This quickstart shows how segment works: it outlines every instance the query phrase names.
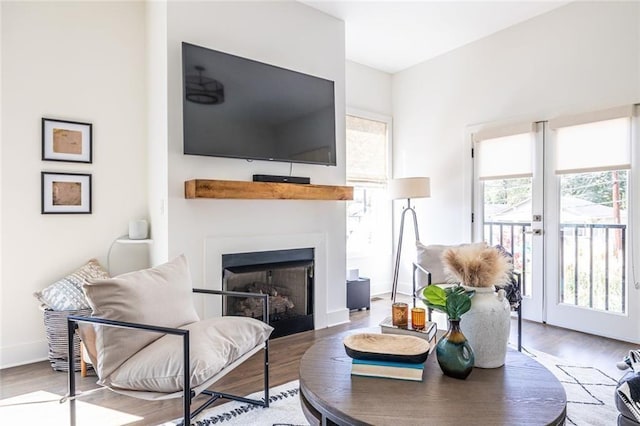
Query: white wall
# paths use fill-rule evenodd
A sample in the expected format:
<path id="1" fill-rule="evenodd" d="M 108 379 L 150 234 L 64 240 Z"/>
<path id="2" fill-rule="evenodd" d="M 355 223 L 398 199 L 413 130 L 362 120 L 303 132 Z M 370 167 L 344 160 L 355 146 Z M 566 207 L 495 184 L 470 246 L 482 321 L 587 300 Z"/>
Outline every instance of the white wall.
<path id="1" fill-rule="evenodd" d="M 2 134 L 1 182 L 2 286 L 0 344 L 0 368 L 46 358 L 47 353 L 42 314 L 32 293 L 45 287 L 96 256 L 104 264 L 108 247 L 114 238 L 127 232 L 128 219 L 147 216 L 146 105 L 145 99 L 144 2 L 73 3 L 53 2 L 2 2 L 2 95 L 1 106 Z M 67 171 L 91 173 L 93 177 L 93 213 L 77 215 L 40 215 L 40 175 L 41 171 Z M 42 116 L 93 123 L 93 164 L 85 164 L 41 161 L 41 121 Z"/>
<path id="2" fill-rule="evenodd" d="M 159 264 L 168 261 L 168 216 L 167 212 L 168 184 L 168 123 L 167 46 L 167 3 L 163 1 L 154 1 L 146 3 L 146 45 L 147 77 L 148 151 L 148 174 L 149 178 L 148 207 L 153 243 L 151 247 L 151 255 L 152 263 Z"/>
<path id="3" fill-rule="evenodd" d="M 391 86 L 391 75 L 387 73 L 350 61 L 346 61 L 346 97 L 347 113 L 364 115 L 373 119 L 385 117 L 392 118 Z M 349 269 L 354 268 L 359 269 L 360 276 L 370 278 L 371 286 L 371 294 L 379 294 L 391 291 L 392 275 L 392 263 L 393 245 L 391 235 L 389 235 L 389 243 L 385 250 L 377 252 L 371 256 L 357 257 L 348 254 L 347 263 Z M 391 223 L 381 225 L 391 229 Z M 391 200 L 388 207 L 391 208 Z"/>
<path id="4" fill-rule="evenodd" d="M 470 239 L 471 187 L 470 143 L 466 140 L 466 127 L 480 123 L 525 119 L 543 120 L 561 113 L 576 113 L 640 101 L 640 4 L 636 2 L 576 2 L 414 67 L 393 76 L 394 145 L 394 173 L 403 175 L 422 174 L 431 177 L 432 195 L 426 206 L 418 209 L 421 237 L 425 243 L 455 243 Z M 407 284 L 410 277 L 405 274 L 401 279 Z"/>
<path id="5" fill-rule="evenodd" d="M 327 250 L 326 283 L 316 283 L 324 287 L 322 298 L 327 300 L 326 312 L 317 312 L 316 328 L 348 320 L 345 291 L 346 264 L 345 259 L 346 211 L 344 202 L 328 201 L 250 200 L 185 200 L 184 195 L 184 181 L 193 178 L 203 178 L 250 181 L 253 174 L 289 174 L 289 164 L 221 158 L 189 156 L 182 155 L 181 45 L 183 41 L 245 57 L 335 81 L 336 101 L 337 167 L 297 164 L 293 166 L 293 175 L 310 176 L 313 184 L 341 185 L 345 183 L 344 108 L 345 74 L 343 22 L 301 4 L 293 2 L 171 2 L 168 6 L 168 177 L 168 251 L 169 257 L 185 252 L 190 262 L 194 285 L 212 288 L 221 286 L 216 282 L 205 282 L 206 240 L 225 237 L 247 237 L 286 234 L 321 234 L 325 236 Z"/>
<path id="6" fill-rule="evenodd" d="M 351 61 L 346 61 L 346 104 L 348 108 L 359 110 L 390 117 L 392 116 L 392 97 L 391 74 L 371 68 L 367 66 Z"/>
<path id="7" fill-rule="evenodd" d="M 3 174 L 0 169 L 0 307 L 3 306 L 4 295 L 3 278 L 2 269 L 3 271 L 3 244 L 1 243 L 4 239 L 3 230 L 3 197 L 2 193 L 3 183 Z M 2 38 L 3 9 L 0 5 L 0 99 L 3 99 L 3 84 L 1 84 L 1 80 L 3 60 L 3 46 L 1 42 Z M 2 166 L 3 150 L 2 138 L 3 132 L 3 103 L 0 101 L 0 164 Z M 4 322 L 3 316 L 0 314 L 0 332 L 3 330 Z M 2 359 L 4 359 L 0 352 L 0 368 L 2 365 Z M 0 347 L 2 347 L 2 343 L 0 341 Z"/>

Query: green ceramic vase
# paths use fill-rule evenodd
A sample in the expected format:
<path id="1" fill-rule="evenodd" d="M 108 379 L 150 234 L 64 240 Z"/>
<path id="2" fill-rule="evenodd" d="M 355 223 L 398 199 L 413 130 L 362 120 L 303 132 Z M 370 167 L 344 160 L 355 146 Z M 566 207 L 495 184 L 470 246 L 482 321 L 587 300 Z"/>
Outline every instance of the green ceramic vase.
<path id="1" fill-rule="evenodd" d="M 451 377 L 459 379 L 466 379 L 473 369 L 474 361 L 474 353 L 466 338 L 460 329 L 460 320 L 449 320 L 449 327 L 447 332 L 438 342 L 436 348 L 436 355 L 438 363 L 444 374 Z"/>

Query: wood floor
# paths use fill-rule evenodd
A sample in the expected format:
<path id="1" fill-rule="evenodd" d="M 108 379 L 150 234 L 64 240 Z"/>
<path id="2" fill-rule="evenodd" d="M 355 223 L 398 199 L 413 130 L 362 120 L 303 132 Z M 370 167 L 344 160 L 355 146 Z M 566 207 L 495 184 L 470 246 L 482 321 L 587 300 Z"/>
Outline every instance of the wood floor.
<path id="1" fill-rule="evenodd" d="M 523 321 L 523 346 L 527 349 L 539 350 L 559 357 L 594 366 L 616 379 L 622 375 L 616 368 L 615 363 L 621 360 L 630 349 L 635 349 L 636 345 L 603 338 L 531 322 Z M 302 333 L 272 340 L 270 344 L 270 383 L 272 387 L 298 378 L 299 361 L 303 354 L 316 340 L 335 336 L 349 329 L 377 326 L 382 319 L 390 313 L 390 303 L 387 297 L 373 301 L 370 311 L 353 311 L 350 316 L 351 322 L 330 328 Z M 0 370 L 0 400 L 38 390 L 42 390 L 63 396 L 67 390 L 67 373 L 53 371 L 47 361 Z M 142 421 L 130 424 L 146 425 L 156 424 L 180 417 L 181 413 L 181 399 L 158 402 L 150 402 L 122 396 L 104 389 L 81 397 L 83 401 L 142 417 Z M 216 390 L 243 395 L 262 389 L 262 352 L 238 368 L 216 384 Z M 77 387 L 81 392 L 97 388 L 95 375 L 83 378 L 77 374 Z M 512 325 L 512 342 L 516 341 L 515 320 Z M 37 404 L 32 405 L 33 414 L 37 415 Z M 79 419 L 79 425 L 92 423 Z"/>

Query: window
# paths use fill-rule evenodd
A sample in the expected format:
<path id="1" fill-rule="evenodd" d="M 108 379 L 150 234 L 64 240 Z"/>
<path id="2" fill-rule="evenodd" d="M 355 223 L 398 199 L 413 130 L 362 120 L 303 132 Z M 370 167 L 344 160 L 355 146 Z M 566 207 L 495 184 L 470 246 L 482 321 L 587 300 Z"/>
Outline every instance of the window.
<path id="1" fill-rule="evenodd" d="M 346 115 L 346 164 L 347 184 L 354 187 L 354 200 L 349 202 L 347 208 L 347 251 L 350 257 L 366 257 L 388 252 L 391 246 L 391 204 L 386 193 L 389 169 L 389 143 L 388 139 L 389 129 L 389 124 L 388 120 L 373 119 L 352 115 Z"/>

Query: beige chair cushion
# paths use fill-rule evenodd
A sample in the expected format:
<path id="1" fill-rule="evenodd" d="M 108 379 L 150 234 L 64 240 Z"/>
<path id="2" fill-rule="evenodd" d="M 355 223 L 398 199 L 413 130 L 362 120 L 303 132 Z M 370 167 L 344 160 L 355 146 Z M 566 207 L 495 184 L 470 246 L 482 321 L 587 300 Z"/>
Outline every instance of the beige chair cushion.
<path id="1" fill-rule="evenodd" d="M 157 267 L 124 274 L 110 279 L 88 280 L 83 286 L 88 301 L 93 311 L 91 315 L 114 320 L 176 328 L 198 321 L 199 319 L 193 305 L 191 278 L 185 256 L 179 256 L 171 261 Z M 160 333 L 101 326 L 96 326 L 96 350 L 99 358 L 94 366 L 100 378 L 104 379 L 129 358 L 143 348 L 161 337 Z"/>
<path id="2" fill-rule="evenodd" d="M 259 345 L 263 345 L 274 328 L 260 321 L 246 317 L 219 317 L 200 321 L 183 327 L 190 331 L 190 350 L 191 386 L 196 387 L 215 375 L 244 354 Z M 166 335 L 141 350 L 131 357 L 107 378 L 98 383 L 114 388 L 133 390 L 164 392 L 175 392 L 183 389 L 183 360 L 182 337 L 173 335 Z"/>
<path id="3" fill-rule="evenodd" d="M 97 366 L 96 331 L 97 327 L 94 328 L 94 324 L 86 323 L 78 323 L 78 332 L 81 340 L 83 344 L 83 348 L 82 354 L 83 360 L 93 366 Z"/>
<path id="4" fill-rule="evenodd" d="M 419 241 L 416 242 L 417 254 L 417 264 L 429 271 L 431 274 L 431 284 L 440 284 L 449 283 L 449 277 L 444 269 L 442 258 L 444 251 L 450 248 L 455 248 L 468 245 L 486 246 L 486 242 L 468 244 L 450 245 L 430 245 L 426 246 Z M 427 283 L 425 274 L 420 272 L 418 282 L 421 285 L 426 285 Z"/>

